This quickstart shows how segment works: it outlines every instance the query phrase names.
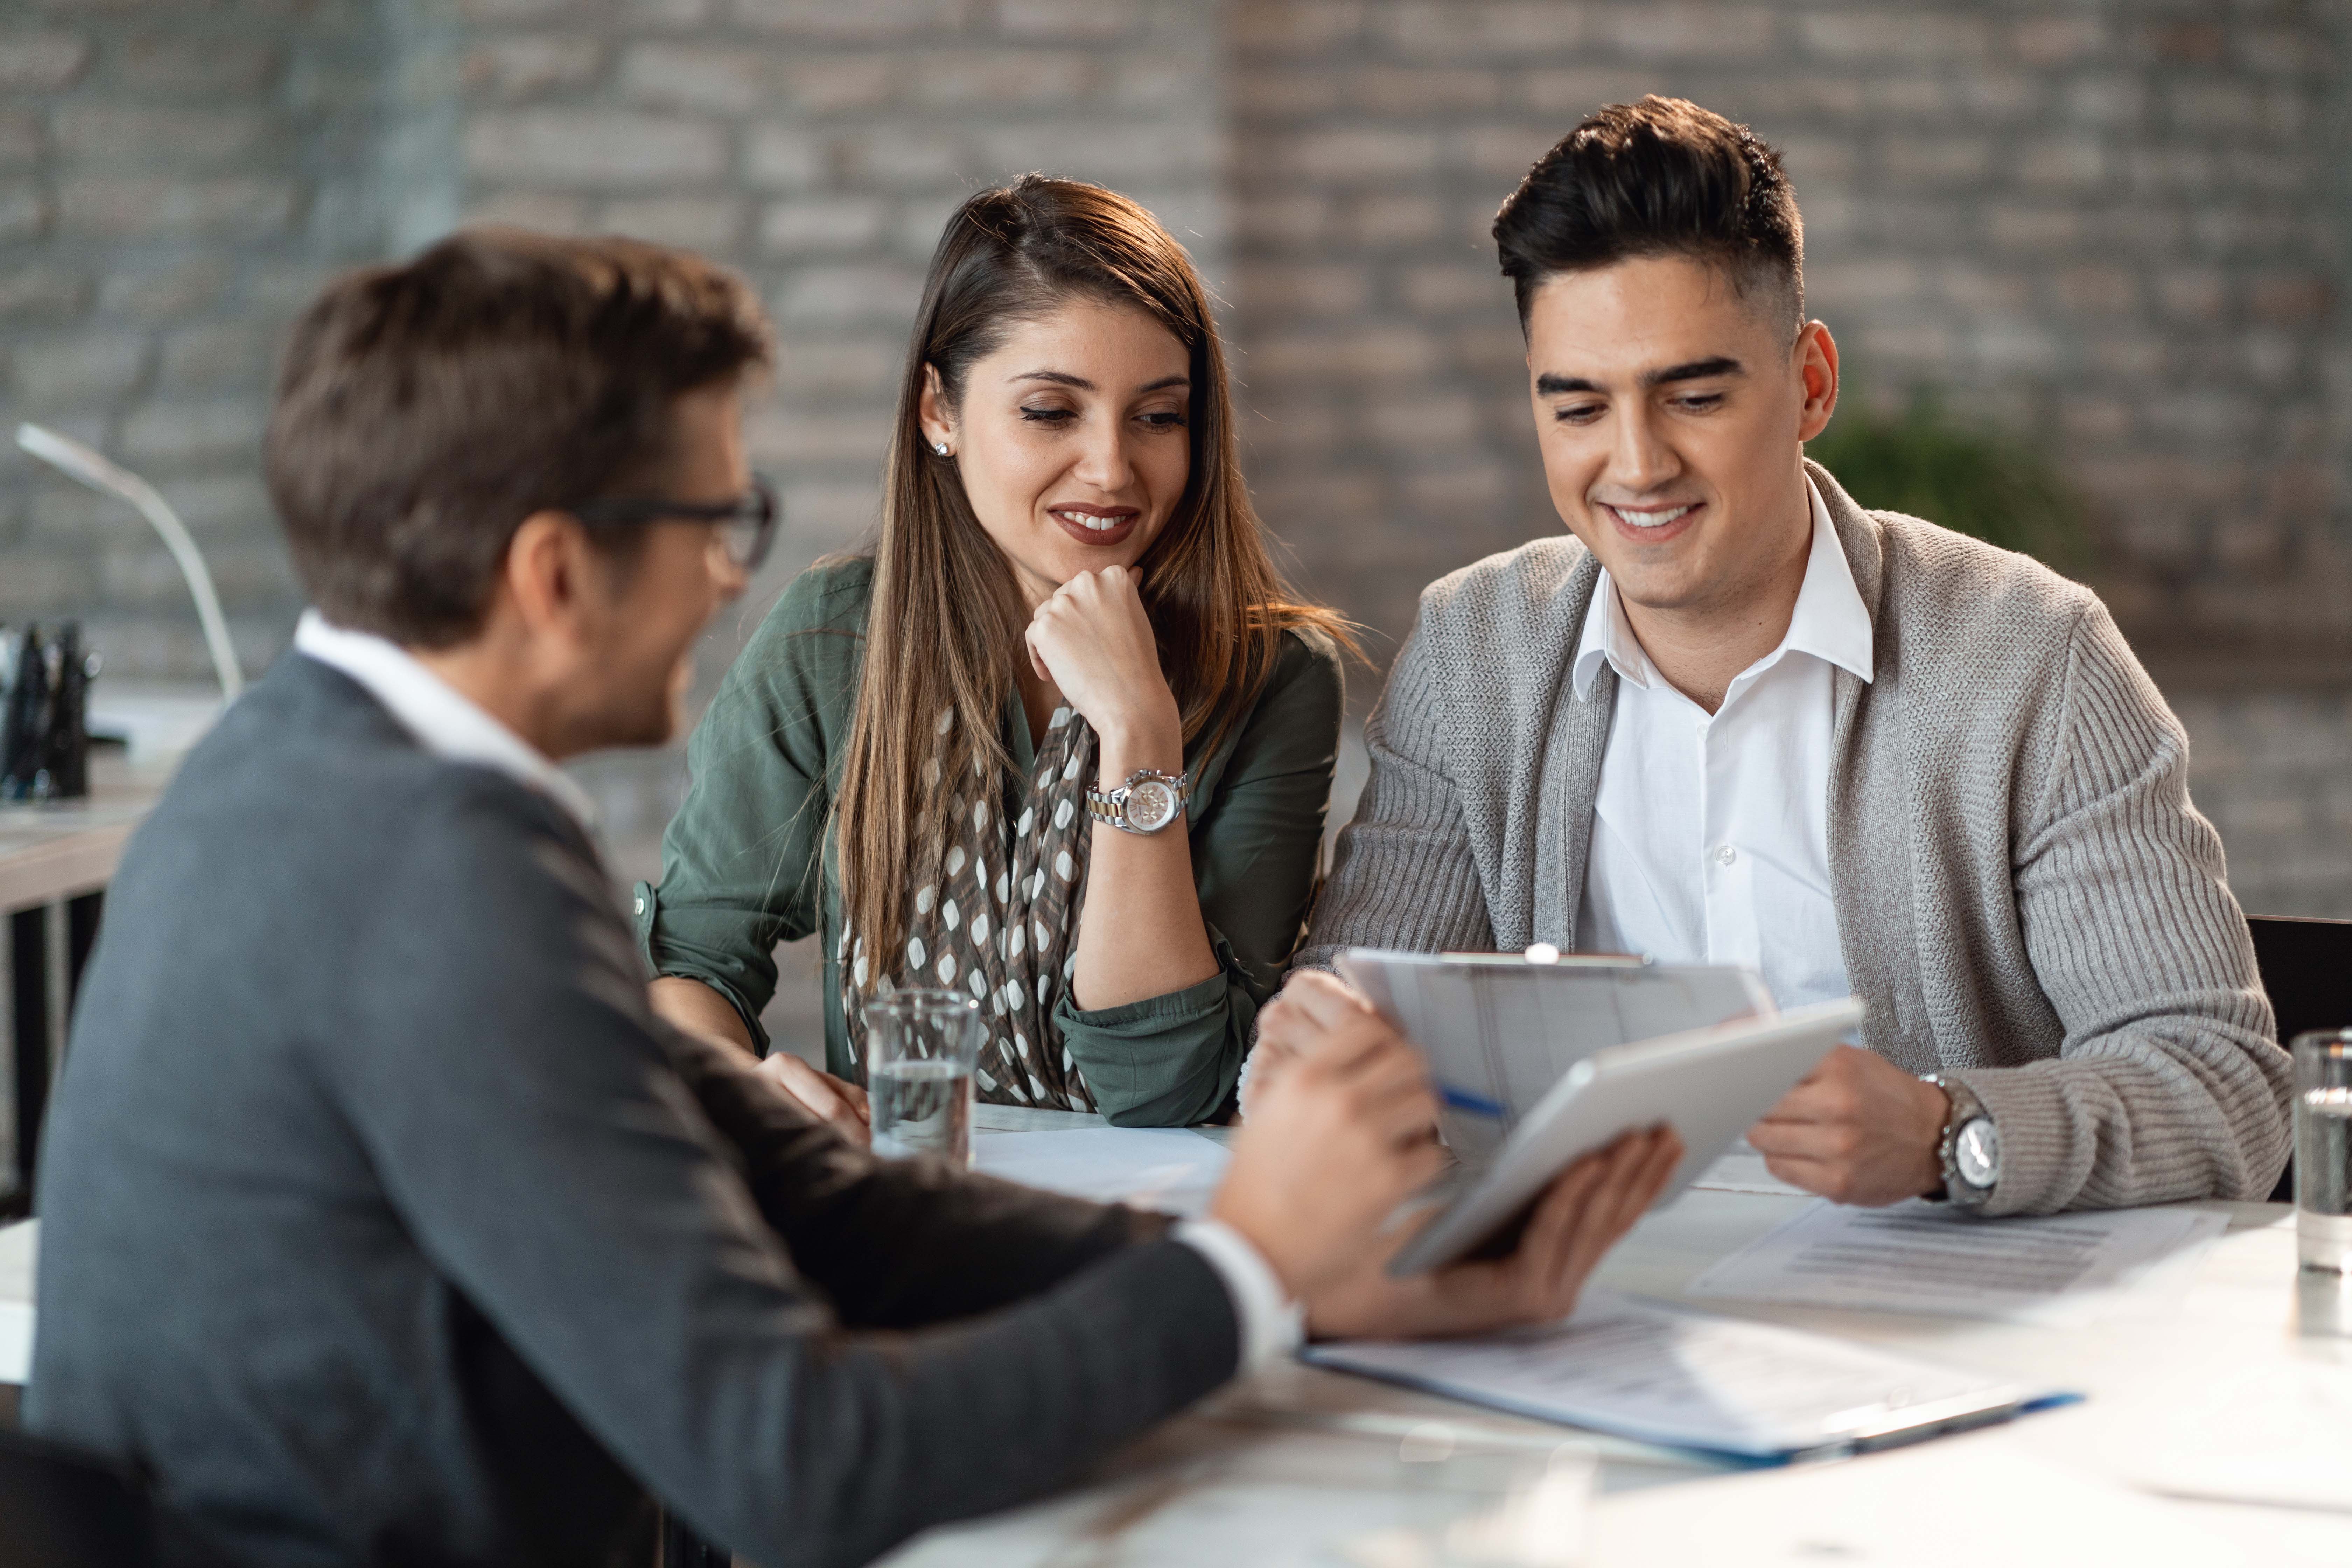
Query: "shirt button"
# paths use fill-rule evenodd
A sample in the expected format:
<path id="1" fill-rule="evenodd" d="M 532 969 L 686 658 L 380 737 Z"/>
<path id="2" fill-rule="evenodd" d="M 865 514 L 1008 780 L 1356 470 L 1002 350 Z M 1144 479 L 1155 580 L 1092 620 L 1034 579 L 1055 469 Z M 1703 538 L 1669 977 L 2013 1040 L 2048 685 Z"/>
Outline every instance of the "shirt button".
<path id="1" fill-rule="evenodd" d="M 646 911 L 646 902 L 643 895 L 635 897 L 634 903 L 634 912 L 641 917 Z"/>
<path id="2" fill-rule="evenodd" d="M 1733 846 L 1726 845 L 1717 849 L 1715 858 L 1719 864 L 1727 867 L 1733 864 L 1737 858 L 1737 850 Z"/>

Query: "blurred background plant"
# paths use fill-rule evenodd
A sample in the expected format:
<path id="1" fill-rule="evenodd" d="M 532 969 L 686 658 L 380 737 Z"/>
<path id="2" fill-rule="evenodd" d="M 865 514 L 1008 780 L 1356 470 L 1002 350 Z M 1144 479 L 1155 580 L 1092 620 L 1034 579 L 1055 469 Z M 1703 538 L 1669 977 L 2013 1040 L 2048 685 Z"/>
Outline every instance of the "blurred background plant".
<path id="1" fill-rule="evenodd" d="M 2024 437 L 1955 417 L 1933 393 L 1920 392 L 1899 412 L 1880 412 L 1850 396 L 1823 434 L 1806 448 L 1864 508 L 1905 512 L 2037 559 L 2069 576 L 2083 576 L 2095 562 L 2084 501 L 2045 452 Z"/>

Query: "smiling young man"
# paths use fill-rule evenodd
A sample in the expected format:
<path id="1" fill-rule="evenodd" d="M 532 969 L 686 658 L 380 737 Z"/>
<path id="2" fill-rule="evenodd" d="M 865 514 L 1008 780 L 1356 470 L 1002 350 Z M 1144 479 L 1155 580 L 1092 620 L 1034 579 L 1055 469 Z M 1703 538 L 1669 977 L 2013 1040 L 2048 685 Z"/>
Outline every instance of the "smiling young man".
<path id="1" fill-rule="evenodd" d="M 1538 541 L 1433 584 L 1367 731 L 1372 771 L 1299 962 L 1322 966 L 1342 946 L 1514 950 L 1529 943 L 1757 966 L 1783 1005 L 1853 994 L 1865 1003 L 1864 1049 L 1842 1047 L 1749 1133 L 1778 1175 L 1843 1202 L 1874 1205 L 1937 1194 L 1986 1215 L 2265 1194 L 2286 1159 L 2288 1071 L 2214 832 L 2188 801 L 2185 736 L 2095 595 L 2037 564 L 1913 518 L 1863 510 L 1802 449 L 1834 414 L 1840 356 L 1828 327 L 1803 315 L 1801 217 L 1777 155 L 1743 128 L 1687 102 L 1652 98 L 1592 115 L 1536 164 L 1493 227 L 1522 315 L 1533 410 L 1551 499 L 1573 538 Z"/>
<path id="2" fill-rule="evenodd" d="M 852 1149 L 731 1047 L 663 1026 L 562 757 L 671 736 L 696 638 L 763 553 L 775 510 L 742 461 L 737 387 L 767 356 L 765 323 L 743 285 L 696 258 L 640 245 L 481 233 L 333 283 L 296 327 L 268 441 L 271 489 L 315 609 L 283 658 L 189 757 L 114 882 L 43 1154 L 39 1321 L 27 1425 L 138 1470 L 199 1560 L 263 1565 L 646 1563 L 656 1495 L 703 1532 L 765 1564 L 861 1564 L 921 1527 L 1034 1497 L 1161 1417 L 1297 1342 L 1302 1324 L 1364 1333 L 1452 1332 L 1559 1316 L 1599 1257 L 1658 1191 L 1679 1152 L 1669 1137 L 1632 1138 L 1558 1184 L 1515 1258 L 1399 1283 L 1380 1269 L 1386 1215 L 1435 1168 L 1427 1087 L 1412 1053 L 1351 1014 L 1276 1013 L 1312 1064 L 1261 1101 L 1206 1218 L 1180 1224 Z"/>

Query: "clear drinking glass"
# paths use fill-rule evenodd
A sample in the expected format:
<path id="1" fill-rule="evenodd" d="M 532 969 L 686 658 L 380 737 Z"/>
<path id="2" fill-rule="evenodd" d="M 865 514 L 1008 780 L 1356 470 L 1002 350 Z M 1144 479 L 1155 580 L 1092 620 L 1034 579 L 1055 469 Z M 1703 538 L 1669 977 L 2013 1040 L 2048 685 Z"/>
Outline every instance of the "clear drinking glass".
<path id="1" fill-rule="evenodd" d="M 2294 1128 L 2295 1146 L 2294 1180 L 2299 1255 L 2303 1268 L 2342 1274 L 2352 1268 L 2352 1028 L 2307 1032 L 2296 1037 L 2292 1047 L 2295 1081 Z"/>
<path id="2" fill-rule="evenodd" d="M 969 1169 L 976 1063 L 983 1032 L 979 1003 L 968 994 L 948 990 L 911 988 L 896 991 L 866 1004 L 868 1088 L 873 1149 L 892 1159 L 929 1153 Z"/>

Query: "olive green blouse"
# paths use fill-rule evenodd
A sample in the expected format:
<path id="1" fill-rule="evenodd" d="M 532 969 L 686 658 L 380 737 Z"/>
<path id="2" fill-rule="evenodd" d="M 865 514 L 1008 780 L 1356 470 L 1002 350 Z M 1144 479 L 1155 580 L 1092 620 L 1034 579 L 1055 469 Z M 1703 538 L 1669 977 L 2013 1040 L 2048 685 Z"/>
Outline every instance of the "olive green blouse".
<path id="1" fill-rule="evenodd" d="M 841 776 L 863 658 L 872 561 L 857 558 L 814 566 L 792 584 L 730 671 L 689 742 L 690 793 L 665 835 L 662 882 L 636 888 L 638 927 L 653 973 L 700 980 L 730 1001 L 764 1052 L 769 1044 L 758 1018 L 775 991 L 777 942 L 821 934 L 827 1068 L 848 1074 L 837 970 L 842 906 L 828 816 Z M 1196 740 L 1184 758 L 1194 781 L 1187 821 L 1200 903 L 1221 973 L 1184 990 L 1108 1009 L 1081 1011 L 1064 989 L 1055 1016 L 1101 1110 L 1117 1125 L 1184 1125 L 1216 1116 L 1232 1099 L 1259 1005 L 1270 995 L 1301 932 L 1313 889 L 1344 703 L 1339 659 L 1329 639 L 1313 632 L 1287 634 L 1276 668 L 1247 714 L 1212 755 Z M 1034 749 L 1017 693 L 1008 694 L 1002 734 L 1017 767 L 1005 782 L 1008 802 L 1028 772 Z"/>

